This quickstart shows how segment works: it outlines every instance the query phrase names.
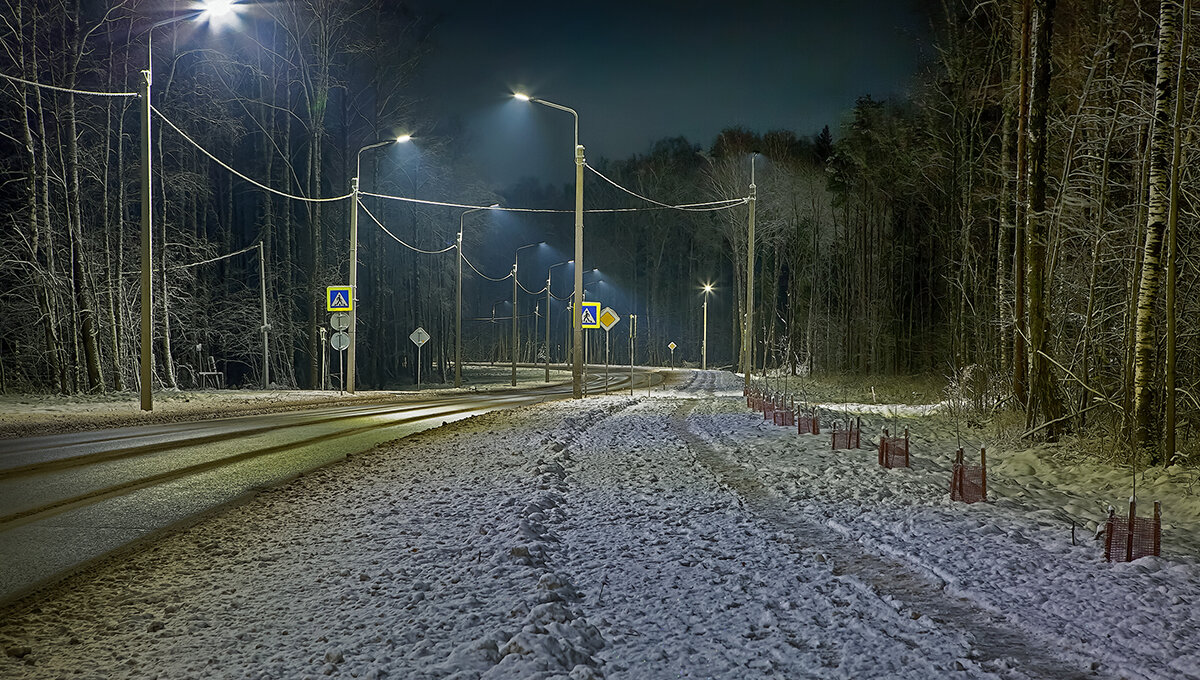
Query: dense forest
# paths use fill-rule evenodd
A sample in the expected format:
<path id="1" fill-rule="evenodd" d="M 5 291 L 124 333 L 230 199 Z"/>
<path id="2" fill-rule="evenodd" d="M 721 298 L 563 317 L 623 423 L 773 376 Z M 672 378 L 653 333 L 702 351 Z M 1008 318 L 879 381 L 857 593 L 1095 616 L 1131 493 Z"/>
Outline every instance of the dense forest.
<path id="1" fill-rule="evenodd" d="M 927 9 L 934 39 L 930 62 L 902 101 L 863 97 L 833 130 L 753 132 L 732 125 L 713 140 L 664 139 L 631 159 L 588 158 L 586 267 L 602 269 L 589 293 L 640 319 L 636 362 L 667 363 L 667 342 L 678 343 L 675 361 L 699 362 L 702 284 L 716 284 L 710 301 L 709 362 L 736 365 L 746 294 L 748 201 L 753 173 L 756 227 L 752 359 L 755 370 L 946 375 L 980 406 L 1020 410 L 1029 436 L 1049 438 L 1089 427 L 1159 463 L 1196 455 L 1200 337 L 1197 333 L 1195 147 L 1200 90 L 1190 38 L 1198 29 L 1184 0 L 946 0 Z M 359 228 L 359 385 L 370 389 L 412 382 L 416 354 L 407 334 L 419 325 L 431 333 L 423 373 L 444 381 L 454 354 L 456 235 L 464 224 L 464 357 L 474 361 L 510 357 L 511 272 L 517 246 L 545 240 L 551 250 L 520 255 L 518 310 L 521 360 L 563 359 L 568 271 L 549 267 L 570 258 L 574 189 L 523 181 L 495 188 L 482 181 L 452 123 L 428 124 L 419 149 L 358 150 L 418 126 L 411 88 L 434 22 L 403 4 L 377 0 L 310 0 L 257 6 L 232 39 L 213 39 L 203 21 L 171 20 L 189 13 L 184 3 L 5 0 L 0 38 L 0 171 L 3 175 L 0 287 L 0 387 L 7 391 L 93 392 L 134 389 L 138 379 L 140 273 L 139 82 L 153 55 L 154 388 L 190 387 L 211 355 L 234 385 L 255 385 L 268 361 L 273 385 L 321 387 L 326 286 L 347 281 L 350 178 L 373 194 L 430 200 L 425 204 L 364 195 Z M 562 211 L 526 215 L 519 231 L 496 226 L 513 213 L 464 211 L 494 204 Z M 617 329 L 612 360 L 628 361 L 627 333 Z M 263 353 L 261 292 L 265 291 L 268 346 Z M 666 209 L 727 199 L 720 209 Z"/>

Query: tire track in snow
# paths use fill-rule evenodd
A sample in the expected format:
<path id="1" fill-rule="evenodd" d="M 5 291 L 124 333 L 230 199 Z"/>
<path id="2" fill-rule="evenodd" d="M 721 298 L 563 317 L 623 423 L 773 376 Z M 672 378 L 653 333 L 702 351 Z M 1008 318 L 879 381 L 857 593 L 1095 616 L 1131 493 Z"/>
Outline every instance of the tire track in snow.
<path id="1" fill-rule="evenodd" d="M 962 631 L 972 639 L 975 659 L 982 659 L 986 670 L 1011 670 L 1031 679 L 1068 680 L 1102 677 L 1094 671 L 1079 668 L 1087 661 L 1070 649 L 1050 649 L 1004 618 L 981 608 L 965 598 L 957 598 L 945 592 L 943 582 L 916 570 L 902 561 L 869 552 L 862 544 L 846 538 L 825 526 L 795 513 L 786 501 L 772 494 L 750 470 L 729 460 L 690 429 L 687 418 L 697 406 L 693 404 L 680 404 L 672 419 L 674 429 L 693 451 L 697 460 L 711 471 L 719 481 L 740 497 L 752 512 L 792 537 L 792 545 L 799 552 L 831 560 L 834 564 L 834 573 L 855 579 L 879 596 L 902 602 L 913 611 L 913 616 L 928 616 L 934 621 Z M 1075 665 L 1063 659 L 1074 659 Z"/>

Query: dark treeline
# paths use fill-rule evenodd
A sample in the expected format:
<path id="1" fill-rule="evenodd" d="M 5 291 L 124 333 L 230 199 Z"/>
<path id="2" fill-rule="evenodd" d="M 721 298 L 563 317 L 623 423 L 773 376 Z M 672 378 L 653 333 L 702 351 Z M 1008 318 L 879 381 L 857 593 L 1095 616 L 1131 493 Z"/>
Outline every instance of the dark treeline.
<path id="1" fill-rule="evenodd" d="M 663 139 L 632 159 L 588 159 L 598 172 L 632 191 L 670 205 L 748 196 L 752 162 L 757 192 L 753 359 L 757 371 L 947 374 L 978 403 L 1023 409 L 1030 434 L 1049 437 L 1083 427 L 1111 428 L 1111 440 L 1145 445 L 1157 462 L 1194 444 L 1199 337 L 1196 331 L 1194 140 L 1200 96 L 1193 53 L 1181 49 L 1198 31 L 1172 0 L 957 0 L 930 9 L 935 56 L 904 101 L 861 98 L 835 130 L 755 133 L 732 126 L 706 146 L 681 138 Z M 307 202 L 267 192 L 225 170 L 196 147 L 291 197 L 344 197 L 363 146 L 424 125 L 423 143 L 370 150 L 361 155 L 361 185 L 373 192 L 468 204 L 571 209 L 573 189 L 524 182 L 502 189 L 482 183 L 453 124 L 415 120 L 412 84 L 431 23 L 400 2 L 308 0 L 258 6 L 228 38 L 202 22 L 180 21 L 153 30 L 155 133 L 155 386 L 188 387 L 209 354 L 237 384 L 253 384 L 262 371 L 257 250 L 213 260 L 262 242 L 265 255 L 272 382 L 310 388 L 322 382 L 323 287 L 347 280 L 349 201 Z M 0 40 L 0 73 L 64 90 L 0 80 L 4 258 L 0 266 L 0 379 L 5 389 L 77 392 L 131 389 L 137 381 L 140 218 L 137 99 L 77 94 L 70 90 L 134 92 L 147 62 L 147 27 L 188 9 L 132 0 L 105 6 L 73 0 L 7 0 Z M 673 340 L 676 361 L 699 362 L 702 284 L 716 285 L 709 307 L 709 364 L 736 364 L 745 302 L 747 205 L 727 209 L 588 214 L 587 265 L 603 269 L 589 294 L 639 318 L 638 361 L 665 363 Z M 431 333 L 424 373 L 444 380 L 454 351 L 454 251 L 425 255 L 395 241 L 436 252 L 454 244 L 463 209 L 364 198 L 360 235 L 360 385 L 375 388 L 412 381 L 415 353 L 407 334 L 419 324 Z M 528 216 L 518 236 L 503 228 L 503 214 L 467 215 L 464 252 L 487 276 L 505 277 L 517 245 L 545 239 L 555 253 L 530 253 L 518 279 L 532 292 L 543 288 L 548 266 L 571 257 L 570 215 Z M 512 339 L 490 317 L 511 320 L 510 282 L 489 282 L 468 270 L 465 334 L 468 359 L 505 359 Z M 566 325 L 563 301 L 520 293 L 521 359 L 562 358 Z M 591 173 L 586 176 L 587 208 L 652 207 Z M 614 332 L 614 360 L 628 360 L 625 326 Z M 551 280 L 557 297 L 570 290 L 565 266 Z M 552 314 L 550 348 L 543 338 L 546 311 Z"/>

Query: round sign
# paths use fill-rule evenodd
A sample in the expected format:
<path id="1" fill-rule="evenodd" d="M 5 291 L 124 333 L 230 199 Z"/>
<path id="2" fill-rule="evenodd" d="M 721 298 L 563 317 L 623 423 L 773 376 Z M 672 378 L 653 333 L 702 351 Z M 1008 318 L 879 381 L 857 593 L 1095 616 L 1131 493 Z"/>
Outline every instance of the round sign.
<path id="1" fill-rule="evenodd" d="M 330 344 L 333 349 L 340 351 L 342 351 L 348 348 L 350 344 L 350 338 L 349 334 L 343 331 L 338 331 L 330 336 Z"/>
<path id="2" fill-rule="evenodd" d="M 350 314 L 347 312 L 336 312 L 331 314 L 329 322 L 332 328 L 337 331 L 344 331 L 349 328 L 350 318 Z"/>

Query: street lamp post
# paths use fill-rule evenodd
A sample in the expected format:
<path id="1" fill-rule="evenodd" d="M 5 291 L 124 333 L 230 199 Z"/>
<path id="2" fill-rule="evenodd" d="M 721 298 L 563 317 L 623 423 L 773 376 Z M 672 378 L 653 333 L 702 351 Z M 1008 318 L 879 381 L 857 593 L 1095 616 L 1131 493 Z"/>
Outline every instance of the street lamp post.
<path id="1" fill-rule="evenodd" d="M 551 322 L 550 318 L 551 300 L 551 276 L 552 270 L 556 267 L 575 263 L 573 259 L 568 261 L 549 266 L 547 275 L 546 292 L 547 317 L 546 322 L 546 350 L 545 373 L 545 382 L 550 382 L 550 334 Z"/>
<path id="2" fill-rule="evenodd" d="M 153 73 L 152 44 L 152 33 L 154 29 L 170 24 L 205 16 L 216 18 L 234 11 L 231 0 L 212 0 L 199 9 L 154 23 L 146 30 L 147 42 L 147 65 L 139 82 L 140 112 L 140 154 L 141 232 L 140 237 L 141 283 L 140 308 L 141 338 L 139 376 L 140 408 L 145 411 L 153 410 L 152 384 L 153 366 L 153 315 L 152 274 L 153 252 L 152 238 L 153 212 L 152 208 L 151 97 Z"/>
<path id="3" fill-rule="evenodd" d="M 264 242 L 260 240 L 258 244 L 258 250 L 260 269 L 260 294 L 262 321 L 261 329 L 263 348 L 263 390 L 269 389 L 269 350 L 268 333 L 270 329 L 267 316 L 266 286 Z"/>
<path id="4" fill-rule="evenodd" d="M 475 212 L 497 208 L 500 204 L 496 203 L 486 208 L 475 208 L 464 211 L 460 216 L 460 228 L 457 235 L 456 245 L 457 259 L 456 314 L 455 357 L 455 388 L 462 387 L 461 368 L 461 330 L 462 296 L 462 268 L 463 256 L 462 249 L 463 241 L 464 219 L 466 215 Z"/>
<path id="5" fill-rule="evenodd" d="M 513 309 L 512 320 L 512 349 L 511 386 L 516 387 L 516 377 L 518 346 L 518 309 L 517 296 L 518 282 L 517 278 L 518 266 L 517 258 L 520 251 L 524 249 L 541 246 L 544 242 L 523 245 L 515 250 L 514 255 L 514 262 L 511 273 L 512 279 L 512 305 Z"/>
<path id="6" fill-rule="evenodd" d="M 357 288 L 358 213 L 361 167 L 361 155 L 367 150 L 409 141 L 411 137 L 406 134 L 393 139 L 376 142 L 360 148 L 356 155 L 355 175 L 351 180 L 350 235 L 350 262 L 349 283 L 351 290 L 351 308 L 349 312 L 349 344 L 348 348 L 345 384 L 346 392 L 354 395 L 356 378 L 356 326 L 358 305 Z"/>
<path id="7" fill-rule="evenodd" d="M 704 293 L 703 312 L 702 358 L 702 370 L 707 370 L 707 316 L 708 298 L 713 289 L 712 284 L 706 284 L 703 289 Z"/>
<path id="8" fill-rule="evenodd" d="M 575 269 L 573 296 L 575 310 L 580 310 L 583 292 L 582 272 L 583 256 L 583 167 L 585 162 L 584 147 L 579 144 L 579 123 L 578 114 L 574 109 L 520 93 L 515 93 L 514 97 L 520 100 L 538 103 L 548 107 L 571 113 L 574 118 L 574 157 L 576 166 L 575 219 L 575 243 L 574 260 L 578 265 Z M 573 331 L 573 397 L 578 399 L 583 397 L 582 386 L 582 329 L 580 315 L 573 311 L 574 319 L 572 323 Z"/>
<path id="9" fill-rule="evenodd" d="M 494 365 L 497 357 L 502 356 L 502 341 L 503 337 L 502 332 L 497 332 L 496 337 L 496 341 L 497 345 L 495 353 L 490 361 L 490 363 Z M 496 322 L 495 311 L 496 305 L 510 304 L 509 300 L 502 299 L 494 302 L 491 308 L 491 322 L 494 326 Z"/>
<path id="10" fill-rule="evenodd" d="M 752 355 L 751 347 L 752 331 L 754 279 L 754 255 L 756 188 L 754 177 L 754 164 L 757 153 L 753 153 L 751 159 L 751 178 L 748 208 L 748 247 L 747 270 L 747 299 L 742 348 L 742 365 L 744 373 L 744 385 L 748 388 L 750 384 Z"/>

